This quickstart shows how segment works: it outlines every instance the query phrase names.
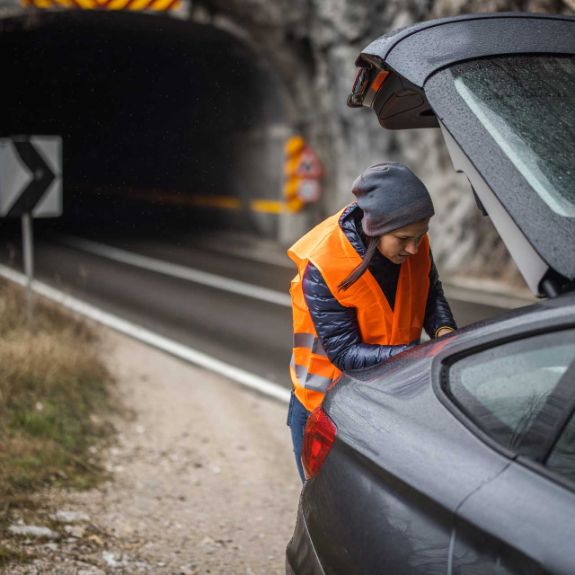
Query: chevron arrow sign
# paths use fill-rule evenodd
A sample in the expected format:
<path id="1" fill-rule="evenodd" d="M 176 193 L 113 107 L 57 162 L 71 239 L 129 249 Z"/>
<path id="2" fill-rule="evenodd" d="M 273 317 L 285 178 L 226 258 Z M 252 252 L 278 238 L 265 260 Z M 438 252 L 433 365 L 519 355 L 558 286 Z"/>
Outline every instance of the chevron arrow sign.
<path id="1" fill-rule="evenodd" d="M 34 217 L 59 217 L 62 212 L 62 142 L 60 136 L 19 136 L 0 140 L 0 217 L 19 217 L 25 214 L 29 214 Z"/>

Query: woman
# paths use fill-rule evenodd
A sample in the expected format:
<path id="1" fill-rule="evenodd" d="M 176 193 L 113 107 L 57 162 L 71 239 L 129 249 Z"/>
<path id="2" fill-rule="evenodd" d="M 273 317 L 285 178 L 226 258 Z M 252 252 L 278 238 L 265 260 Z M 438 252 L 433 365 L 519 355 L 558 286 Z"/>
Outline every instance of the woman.
<path id="1" fill-rule="evenodd" d="M 288 417 L 298 470 L 303 481 L 304 477 L 301 459 L 303 434 L 308 414 L 321 404 L 327 387 L 342 373 L 369 367 L 384 362 L 419 341 L 423 327 L 432 339 L 453 331 L 456 326 L 432 259 L 427 233 L 429 220 L 434 214 L 431 198 L 423 183 L 404 165 L 396 163 L 381 163 L 368 167 L 354 182 L 352 191 L 358 200 L 315 227 L 294 244 L 287 253 L 299 269 L 291 285 L 294 332 L 293 354 L 290 366 L 293 388 Z"/>

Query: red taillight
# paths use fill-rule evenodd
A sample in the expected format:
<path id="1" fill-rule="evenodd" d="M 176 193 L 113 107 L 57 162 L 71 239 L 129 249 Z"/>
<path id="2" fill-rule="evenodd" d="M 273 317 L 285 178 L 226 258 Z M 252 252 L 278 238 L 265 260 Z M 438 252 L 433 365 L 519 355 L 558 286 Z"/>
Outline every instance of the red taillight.
<path id="1" fill-rule="evenodd" d="M 308 418 L 305 428 L 302 451 L 302 461 L 306 478 L 310 479 L 318 474 L 324 462 L 332 447 L 337 431 L 336 426 L 326 413 L 319 407 L 312 412 Z"/>

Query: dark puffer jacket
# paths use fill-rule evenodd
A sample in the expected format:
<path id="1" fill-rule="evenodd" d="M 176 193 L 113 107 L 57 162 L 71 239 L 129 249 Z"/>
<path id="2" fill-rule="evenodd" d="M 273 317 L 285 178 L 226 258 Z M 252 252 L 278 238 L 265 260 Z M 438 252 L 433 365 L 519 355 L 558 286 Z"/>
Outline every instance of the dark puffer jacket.
<path id="1" fill-rule="evenodd" d="M 302 285 L 306 301 L 319 338 L 330 361 L 339 369 L 345 372 L 372 366 L 383 362 L 418 342 L 413 342 L 409 345 L 393 346 L 385 346 L 363 343 L 357 322 L 355 309 L 341 306 L 331 292 L 318 269 L 308 262 L 304 276 Z M 440 327 L 457 328 L 448 303 L 445 298 L 433 259 L 430 271 L 430 285 L 423 328 L 432 339 Z M 377 251 L 368 268 L 381 287 L 392 309 L 394 308 L 396 288 L 399 275 L 400 265 L 393 263 Z M 366 239 L 361 227 L 362 210 L 355 204 L 351 204 L 340 216 L 340 225 L 352 245 L 362 258 L 366 250 Z"/>

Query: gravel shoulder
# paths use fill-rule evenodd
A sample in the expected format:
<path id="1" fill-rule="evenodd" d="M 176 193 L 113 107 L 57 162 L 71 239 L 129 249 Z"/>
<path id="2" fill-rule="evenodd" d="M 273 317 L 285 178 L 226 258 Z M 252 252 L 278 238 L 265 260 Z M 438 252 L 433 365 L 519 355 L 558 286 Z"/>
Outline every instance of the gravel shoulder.
<path id="1" fill-rule="evenodd" d="M 39 557 L 34 562 L 9 570 L 15 574 L 66 574 L 97 575 L 104 573 L 202 574 L 206 573 L 271 574 L 284 572 L 284 551 L 293 530 L 300 485 L 293 461 L 288 428 L 285 424 L 287 406 L 254 394 L 217 375 L 195 367 L 109 330 L 102 330 L 107 361 L 117 379 L 119 400 L 130 414 L 116 423 L 119 433 L 116 445 L 107 451 L 106 458 L 112 480 L 89 492 L 71 493 L 56 491 L 41 494 L 42 502 L 51 509 L 60 511 L 62 528 L 59 537 L 53 541 L 19 537 L 18 545 Z"/>

